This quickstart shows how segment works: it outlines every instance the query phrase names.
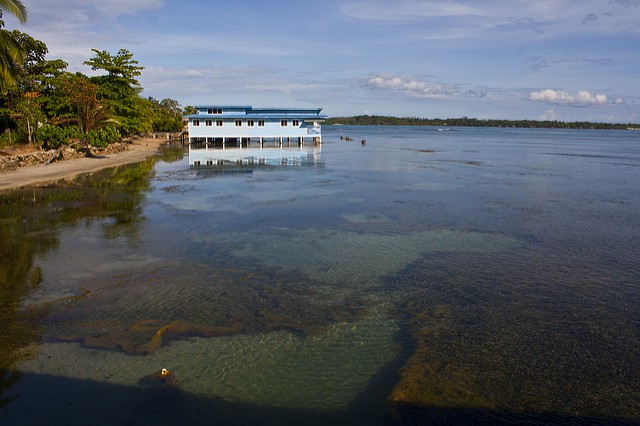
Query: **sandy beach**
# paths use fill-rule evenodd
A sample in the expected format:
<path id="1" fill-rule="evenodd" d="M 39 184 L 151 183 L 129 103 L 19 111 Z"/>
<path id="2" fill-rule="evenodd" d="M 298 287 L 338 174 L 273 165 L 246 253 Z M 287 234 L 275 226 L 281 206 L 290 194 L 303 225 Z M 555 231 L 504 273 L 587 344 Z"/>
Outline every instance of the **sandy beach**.
<path id="1" fill-rule="evenodd" d="M 143 161 L 157 151 L 158 147 L 167 141 L 160 138 L 144 138 L 133 141 L 126 151 L 107 155 L 97 158 L 81 158 L 58 161 L 47 165 L 39 165 L 19 168 L 15 170 L 0 173 L 0 192 L 9 191 L 23 187 L 49 183 L 65 179 L 69 179 L 81 174 L 95 172 L 99 170 Z"/>

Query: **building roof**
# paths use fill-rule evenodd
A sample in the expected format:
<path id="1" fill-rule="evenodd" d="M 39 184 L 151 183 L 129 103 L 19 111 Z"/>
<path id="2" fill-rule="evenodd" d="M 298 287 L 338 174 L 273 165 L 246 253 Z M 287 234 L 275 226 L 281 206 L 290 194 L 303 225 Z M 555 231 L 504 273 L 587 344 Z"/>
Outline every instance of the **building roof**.
<path id="1" fill-rule="evenodd" d="M 324 115 L 320 115 L 322 108 L 309 109 L 293 108 L 254 108 L 250 106 L 233 106 L 206 105 L 194 107 L 199 110 L 212 109 L 218 109 L 227 110 L 231 111 L 221 114 L 195 114 L 184 116 L 188 118 L 213 119 L 219 119 L 223 118 L 232 119 L 240 119 L 249 117 L 255 119 L 265 118 L 278 119 L 280 118 L 323 119 L 328 117 Z M 242 110 L 242 112 L 237 111 Z"/>
<path id="2" fill-rule="evenodd" d="M 194 108 L 199 109 L 252 109 L 252 106 L 229 105 L 196 105 L 198 106 L 194 106 Z"/>

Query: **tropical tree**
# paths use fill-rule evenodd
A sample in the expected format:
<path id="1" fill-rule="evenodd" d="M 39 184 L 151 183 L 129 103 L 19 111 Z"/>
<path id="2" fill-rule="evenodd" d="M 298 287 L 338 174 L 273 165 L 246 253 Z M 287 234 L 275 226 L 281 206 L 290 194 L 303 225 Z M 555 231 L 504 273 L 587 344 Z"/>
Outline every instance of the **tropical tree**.
<path id="1" fill-rule="evenodd" d="M 71 112 L 63 116 L 58 118 L 58 124 L 65 122 L 72 122 L 76 124 L 81 132 L 86 134 L 93 130 L 101 128 L 116 121 L 109 119 L 108 109 L 97 99 L 98 86 L 90 82 L 89 78 L 79 73 L 74 75 L 67 75 L 59 80 L 58 90 L 66 101 L 67 105 Z"/>
<path id="2" fill-rule="evenodd" d="M 13 72 L 13 83 L 5 89 L 3 100 L 8 108 L 17 126 L 18 138 L 25 138 L 30 143 L 34 141 L 33 135 L 38 123 L 45 122 L 45 117 L 40 108 L 40 97 L 45 70 L 49 68 L 49 62 L 44 59 L 49 50 L 44 42 L 34 39 L 25 33 L 15 30 L 9 33 L 11 39 L 17 42 L 22 52 L 22 59 L 20 63 L 14 62 L 15 68 Z"/>
<path id="3" fill-rule="evenodd" d="M 188 115 L 197 114 L 198 110 L 196 107 L 192 106 L 186 106 L 184 109 L 183 113 L 186 115 Z"/>
<path id="4" fill-rule="evenodd" d="M 25 33 L 15 30 L 7 33 L 19 46 L 23 53 L 22 62 L 13 64 L 15 68 L 12 83 L 6 87 L 0 94 L 0 114 L 3 118 L 0 127 L 8 132 L 10 128 L 17 130 L 13 140 L 21 140 L 29 142 L 34 142 L 34 133 L 41 123 L 46 121 L 44 105 L 48 98 L 47 94 L 56 91 L 51 82 L 52 78 L 61 73 L 68 65 L 60 59 L 54 60 L 45 60 L 48 49 L 45 43 L 35 39 Z"/>
<path id="5" fill-rule="evenodd" d="M 95 56 L 84 63 L 91 66 L 92 70 L 105 70 L 107 74 L 90 78 L 91 82 L 98 85 L 97 97 L 110 108 L 114 117 L 120 124 L 119 128 L 123 134 L 137 134 L 151 131 L 152 113 L 150 103 L 138 95 L 142 90 L 137 79 L 144 67 L 138 66 L 138 61 L 133 59 L 133 54 L 125 49 L 120 49 L 116 55 L 112 55 L 108 52 L 92 49 Z"/>
<path id="6" fill-rule="evenodd" d="M 177 132 L 181 131 L 183 127 L 182 120 L 182 109 L 179 103 L 175 100 L 166 98 L 161 101 L 156 100 L 152 96 L 147 99 L 150 102 L 153 114 L 153 131 L 160 132 Z"/>
<path id="7" fill-rule="evenodd" d="M 11 33 L 3 29 L 4 27 L 4 22 L 2 19 L 4 11 L 11 13 L 18 19 L 20 23 L 25 23 L 27 19 L 27 11 L 21 0 L 0 0 L 0 91 L 4 91 L 8 86 L 14 82 L 18 70 L 18 66 L 22 63 L 24 53 L 20 47 L 19 43 L 13 38 Z"/>

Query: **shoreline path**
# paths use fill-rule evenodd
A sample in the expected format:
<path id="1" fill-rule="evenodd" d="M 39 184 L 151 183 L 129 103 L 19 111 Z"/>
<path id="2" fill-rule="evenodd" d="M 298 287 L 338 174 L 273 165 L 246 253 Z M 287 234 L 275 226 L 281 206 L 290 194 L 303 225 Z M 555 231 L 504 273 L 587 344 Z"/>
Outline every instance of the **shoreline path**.
<path id="1" fill-rule="evenodd" d="M 97 158 L 81 158 L 59 161 L 46 165 L 39 165 L 23 167 L 10 171 L 0 173 L 0 193 L 18 189 L 23 187 L 55 182 L 66 179 L 70 179 L 80 174 L 91 173 L 104 169 L 143 161 L 157 152 L 159 146 L 167 142 L 161 139 L 145 138 L 136 140 L 124 151 Z"/>

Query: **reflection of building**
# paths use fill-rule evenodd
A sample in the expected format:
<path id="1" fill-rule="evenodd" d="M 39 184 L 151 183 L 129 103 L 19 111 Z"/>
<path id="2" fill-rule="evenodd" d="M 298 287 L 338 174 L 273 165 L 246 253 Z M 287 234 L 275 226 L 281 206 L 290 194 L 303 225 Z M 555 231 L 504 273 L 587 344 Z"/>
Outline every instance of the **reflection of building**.
<path id="1" fill-rule="evenodd" d="M 191 148 L 207 148 L 215 146 L 221 147 L 250 145 L 254 141 L 263 146 L 265 141 L 272 141 L 280 146 L 287 144 L 296 143 L 301 146 L 309 140 L 317 144 L 321 143 L 321 124 L 326 116 L 320 115 L 321 109 L 289 109 L 267 108 L 254 108 L 250 106 L 197 106 L 198 113 L 186 116 L 188 120 L 189 143 Z"/>
<path id="2" fill-rule="evenodd" d="M 189 164 L 194 168 L 202 170 L 224 171 L 251 170 L 257 167 L 266 166 L 321 166 L 321 146 L 318 144 L 307 146 L 286 145 L 282 146 L 270 144 L 256 145 L 244 144 L 240 147 L 211 147 L 203 149 L 189 149 Z"/>

